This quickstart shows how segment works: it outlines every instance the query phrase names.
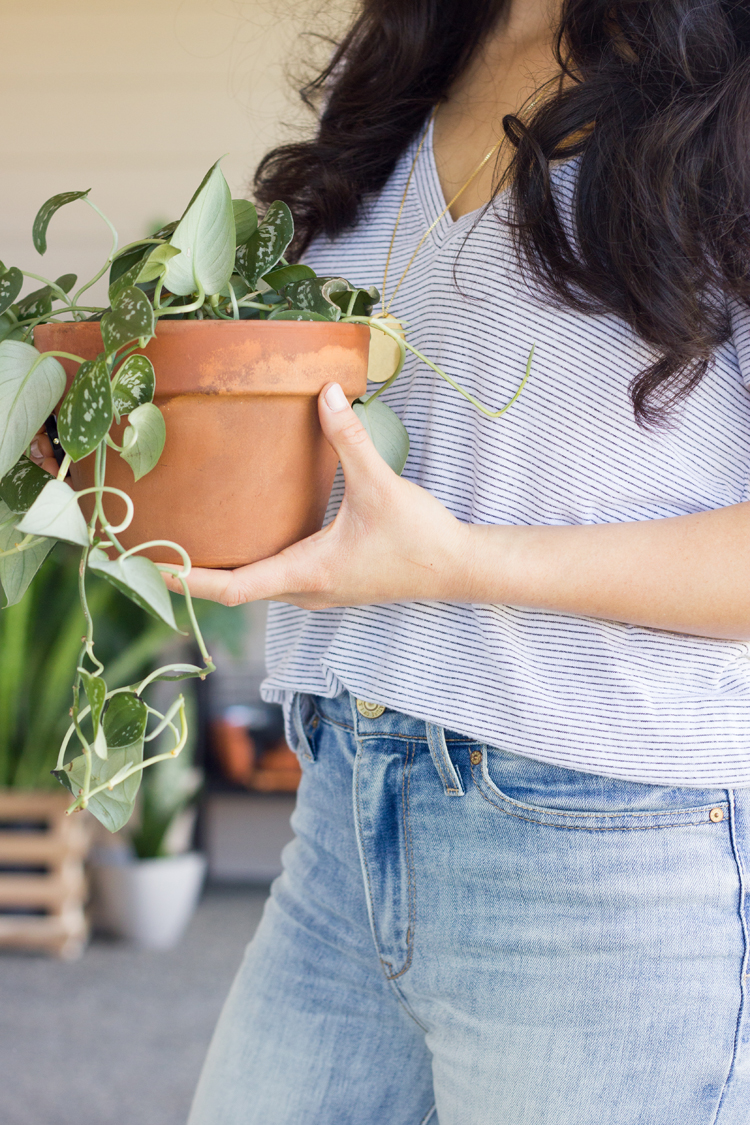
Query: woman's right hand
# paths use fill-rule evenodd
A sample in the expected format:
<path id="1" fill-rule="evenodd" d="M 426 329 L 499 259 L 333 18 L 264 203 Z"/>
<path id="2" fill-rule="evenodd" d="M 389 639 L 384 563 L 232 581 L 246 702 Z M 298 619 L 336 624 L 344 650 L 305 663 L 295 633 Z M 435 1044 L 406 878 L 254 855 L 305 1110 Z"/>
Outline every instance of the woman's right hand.
<path id="1" fill-rule="evenodd" d="M 37 433 L 31 443 L 30 448 L 30 452 L 31 460 L 56 478 L 59 468 L 54 455 L 52 443 L 43 426 Z"/>

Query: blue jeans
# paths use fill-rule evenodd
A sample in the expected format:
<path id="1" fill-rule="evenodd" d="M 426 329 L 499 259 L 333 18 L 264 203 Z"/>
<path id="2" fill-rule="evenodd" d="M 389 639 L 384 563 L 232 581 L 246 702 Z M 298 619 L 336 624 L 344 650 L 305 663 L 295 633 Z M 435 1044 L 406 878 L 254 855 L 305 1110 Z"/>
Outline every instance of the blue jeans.
<path id="1" fill-rule="evenodd" d="M 333 700 L 297 696 L 293 713 L 303 774 L 293 825 L 297 837 L 284 852 L 284 866 L 223 1010 L 196 1094 L 189 1125 L 544 1125 L 747 1125 L 750 1120 L 750 1029 L 746 1002 L 747 958 L 746 872 L 750 858 L 750 791 L 674 789 L 624 782 L 540 764 L 390 711 L 366 718 L 345 694 Z"/>

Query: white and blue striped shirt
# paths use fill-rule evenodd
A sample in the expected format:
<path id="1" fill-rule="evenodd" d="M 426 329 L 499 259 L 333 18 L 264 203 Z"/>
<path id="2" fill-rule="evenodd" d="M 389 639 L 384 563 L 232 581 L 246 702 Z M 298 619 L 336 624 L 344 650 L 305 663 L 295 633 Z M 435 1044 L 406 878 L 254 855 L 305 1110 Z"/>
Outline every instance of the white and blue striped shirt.
<path id="1" fill-rule="evenodd" d="M 386 396 L 410 432 L 411 448 L 404 475 L 433 494 L 460 520 L 480 524 L 541 525 L 594 524 L 664 518 L 715 509 L 749 499 L 750 470 L 750 316 L 737 316 L 733 339 L 719 350 L 709 373 L 667 427 L 651 433 L 636 426 L 627 385 L 652 357 L 626 324 L 613 316 L 585 315 L 550 303 L 527 283 L 506 229 L 491 208 L 483 216 L 442 217 L 406 276 L 391 311 L 409 323 L 409 339 L 487 405 L 497 407 L 514 394 L 530 348 L 536 345 L 532 376 L 516 405 L 499 421 L 485 418 L 413 356 Z M 504 749 L 564 767 L 654 784 L 706 787 L 750 785 L 750 666 L 748 644 L 679 634 L 579 616 L 499 605 L 414 602 L 312 612 L 277 603 L 270 607 L 264 698 L 286 703 L 297 690 L 331 697 L 345 690 Z M 319 237 L 305 258 L 319 273 L 344 276 L 362 285 L 379 283 L 415 148 L 416 140 L 379 196 L 370 201 L 356 228 L 330 241 Z M 394 285 L 426 228 L 445 205 L 428 136 L 408 192 L 388 273 Z M 572 161 L 555 169 L 554 178 L 560 193 L 570 194 L 577 166 Z M 333 517 L 344 491 L 339 471 L 327 516 Z"/>

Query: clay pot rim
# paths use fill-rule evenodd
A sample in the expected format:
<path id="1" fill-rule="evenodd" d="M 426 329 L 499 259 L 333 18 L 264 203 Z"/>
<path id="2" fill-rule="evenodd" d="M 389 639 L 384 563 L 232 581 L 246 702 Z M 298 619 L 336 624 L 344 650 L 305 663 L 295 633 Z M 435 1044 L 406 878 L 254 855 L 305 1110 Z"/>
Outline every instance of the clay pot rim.
<path id="1" fill-rule="evenodd" d="M 339 321 L 269 321 L 249 319 L 245 320 L 192 320 L 172 321 L 160 319 L 155 326 L 156 335 L 168 335 L 199 331 L 209 328 L 215 331 L 220 326 L 223 331 L 276 331 L 293 329 L 298 331 L 301 329 L 313 335 L 335 329 L 370 333 L 369 325 L 343 323 Z M 57 331 L 78 331 L 85 329 L 97 332 L 101 331 L 101 321 L 69 321 L 71 322 L 43 323 L 35 327 L 34 332 L 48 328 Z"/>

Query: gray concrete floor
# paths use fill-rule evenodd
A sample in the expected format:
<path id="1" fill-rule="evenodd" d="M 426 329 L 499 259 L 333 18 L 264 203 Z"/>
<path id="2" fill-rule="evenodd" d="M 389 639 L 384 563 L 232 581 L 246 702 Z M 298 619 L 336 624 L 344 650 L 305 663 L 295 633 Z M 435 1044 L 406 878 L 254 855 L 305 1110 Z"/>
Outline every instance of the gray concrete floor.
<path id="1" fill-rule="evenodd" d="M 208 890 L 184 939 L 173 953 L 138 951 L 122 943 L 95 940 L 78 962 L 68 963 L 10 953 L 0 955 L 0 1122 L 10 1125 L 184 1125 L 196 1080 L 218 1013 L 246 945 L 258 923 L 267 892 L 265 888 L 214 888 Z"/>

